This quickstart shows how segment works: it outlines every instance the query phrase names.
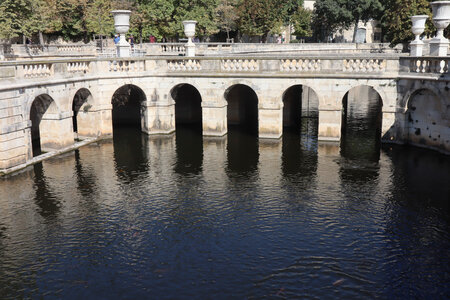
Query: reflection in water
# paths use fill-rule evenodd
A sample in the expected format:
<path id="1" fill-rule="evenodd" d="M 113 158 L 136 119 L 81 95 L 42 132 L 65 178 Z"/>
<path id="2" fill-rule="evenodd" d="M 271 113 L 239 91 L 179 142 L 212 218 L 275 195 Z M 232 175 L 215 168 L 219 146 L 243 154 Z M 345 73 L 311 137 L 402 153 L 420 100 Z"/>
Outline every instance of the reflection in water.
<path id="1" fill-rule="evenodd" d="M 357 148 L 349 157 L 341 157 L 337 146 L 325 144 L 317 151 L 317 141 L 302 134 L 285 134 L 282 146 L 268 146 L 232 128 L 226 142 L 205 142 L 192 132 L 179 130 L 175 139 L 147 138 L 134 130 L 114 133 L 114 153 L 110 142 L 101 143 L 96 147 L 83 147 L 73 157 L 73 162 L 53 160 L 42 169 L 42 164 L 36 165 L 31 173 L 0 181 L 0 298 L 71 298 L 75 295 L 85 298 L 147 298 L 168 299 L 208 297 L 213 298 L 340 298 L 344 299 L 363 298 L 444 298 L 449 293 L 448 280 L 450 273 L 450 227 L 449 206 L 450 157 L 424 150 L 390 147 L 381 153 L 379 161 L 367 160 Z M 30 187 L 11 192 L 11 186 Z M 60 222 L 47 222 L 57 215 Z"/>
<path id="2" fill-rule="evenodd" d="M 202 167 L 203 155 L 203 141 L 201 127 L 201 123 L 200 126 L 195 125 L 191 126 L 184 125 L 177 128 L 176 135 L 176 150 L 177 158 L 175 166 L 175 172 L 184 175 L 193 174 L 197 174 L 201 171 Z"/>
<path id="3" fill-rule="evenodd" d="M 256 174 L 259 159 L 258 138 L 254 135 L 237 127 L 229 126 L 227 138 L 227 172 L 230 177 L 242 177 L 246 178 Z"/>
<path id="4" fill-rule="evenodd" d="M 33 178 L 34 179 L 35 195 L 34 200 L 36 204 L 39 208 L 38 210 L 41 216 L 46 219 L 50 220 L 58 216 L 60 209 L 61 205 L 60 201 L 54 194 L 49 187 L 46 176 L 45 176 L 42 163 L 38 163 L 33 166 L 35 175 Z"/>
<path id="5" fill-rule="evenodd" d="M 80 152 L 79 150 L 75 150 L 75 171 L 78 188 L 79 191 L 83 196 L 88 197 L 92 197 L 95 190 L 96 183 L 96 179 L 94 173 L 93 175 L 92 171 L 83 167 L 82 162 L 80 156 Z"/>
<path id="6" fill-rule="evenodd" d="M 143 144 L 149 141 L 141 136 L 146 135 L 137 128 L 132 127 L 126 128 L 114 128 L 114 136 L 113 140 L 114 146 L 114 157 L 116 172 L 117 176 L 124 182 L 130 183 L 137 179 L 140 176 L 145 173 L 148 168 L 147 159 L 144 149 L 146 148 Z"/>
<path id="7" fill-rule="evenodd" d="M 297 130 L 284 130 L 282 141 L 283 141 L 282 152 L 282 169 L 284 177 L 294 179 L 298 177 L 314 177 L 317 166 L 317 119 L 301 118 L 300 135 Z"/>
<path id="8" fill-rule="evenodd" d="M 381 108 L 382 106 L 380 97 L 372 88 L 366 87 L 359 87 L 352 90 L 344 96 L 343 105 L 343 120 L 341 146 L 341 154 L 344 158 L 362 160 L 366 162 L 378 162 L 380 157 L 381 137 L 381 121 L 382 115 Z M 361 101 L 362 97 L 366 100 Z"/>

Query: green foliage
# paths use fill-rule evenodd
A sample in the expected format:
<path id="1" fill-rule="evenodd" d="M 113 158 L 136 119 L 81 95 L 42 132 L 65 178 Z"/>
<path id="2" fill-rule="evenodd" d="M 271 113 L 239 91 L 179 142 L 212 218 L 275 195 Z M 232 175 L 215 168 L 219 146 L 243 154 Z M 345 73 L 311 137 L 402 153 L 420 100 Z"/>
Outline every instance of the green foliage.
<path id="1" fill-rule="evenodd" d="M 339 28 L 349 29 L 352 26 L 357 26 L 358 22 L 361 21 L 367 22 L 371 19 L 377 19 L 383 10 L 383 4 L 378 0 L 318 0 L 315 4 L 314 19 L 314 26 L 320 33 L 320 35 L 325 36 L 335 32 Z"/>
<path id="2" fill-rule="evenodd" d="M 386 8 L 381 18 L 382 29 L 384 34 L 385 39 L 389 41 L 393 45 L 394 45 L 411 41 L 414 37 L 411 30 L 412 25 L 411 16 L 416 15 L 429 15 L 430 17 L 426 25 L 425 35 L 429 35 L 433 32 L 434 28 L 433 24 L 431 22 L 431 1 L 427 0 L 383 0 Z"/>
<path id="3" fill-rule="evenodd" d="M 293 8 L 293 1 L 289 0 L 244 0 L 238 5 L 239 17 L 239 29 L 244 33 L 250 35 L 262 35 L 264 42 L 269 32 L 279 32 L 280 28 L 289 18 L 289 12 L 291 12 Z"/>
<path id="4" fill-rule="evenodd" d="M 218 32 L 219 30 L 216 18 L 217 18 L 216 9 L 218 5 L 218 0 L 175 0 L 174 6 L 176 7 L 174 12 L 175 28 L 177 34 L 184 35 L 182 21 L 187 20 L 197 20 L 196 34 L 200 36 L 207 36 Z"/>
<path id="5" fill-rule="evenodd" d="M 312 30 L 311 26 L 312 20 L 312 11 L 304 8 L 302 7 L 298 7 L 297 11 L 294 13 L 291 19 L 294 29 L 294 34 L 297 36 L 304 37 L 308 37 L 312 36 Z"/>
<path id="6" fill-rule="evenodd" d="M 27 28 L 31 25 L 25 24 L 26 20 L 31 17 L 32 13 L 30 7 L 30 2 L 26 0 L 3 0 L 0 5 L 0 37 L 3 38 L 7 38 L 7 39 L 19 36 L 21 34 L 28 34 L 28 30 Z"/>
<path id="7" fill-rule="evenodd" d="M 225 31 L 227 34 L 227 38 L 230 38 L 229 33 L 231 30 L 235 30 L 237 27 L 236 21 L 238 20 L 237 5 L 237 0 L 219 0 L 219 3 L 216 9 L 217 21 L 219 29 Z"/>

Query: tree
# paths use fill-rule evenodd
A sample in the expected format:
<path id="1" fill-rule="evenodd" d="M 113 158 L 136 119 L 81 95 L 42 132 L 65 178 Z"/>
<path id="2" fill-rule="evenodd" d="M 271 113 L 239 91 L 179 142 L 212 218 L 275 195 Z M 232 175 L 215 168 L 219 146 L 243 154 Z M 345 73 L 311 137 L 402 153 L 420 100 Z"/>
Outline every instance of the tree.
<path id="1" fill-rule="evenodd" d="M 173 1 L 163 0 L 145 0 L 138 3 L 136 10 L 131 17 L 131 33 L 137 34 L 141 37 L 147 37 L 153 35 L 160 40 L 163 37 L 171 36 L 175 35 L 175 29 L 173 17 L 174 11 L 174 5 Z"/>
<path id="2" fill-rule="evenodd" d="M 176 33 L 183 34 L 183 28 L 182 21 L 187 20 L 195 20 L 198 22 L 196 27 L 196 31 L 198 35 L 203 36 L 208 36 L 217 33 L 219 30 L 217 25 L 216 14 L 216 9 L 218 5 L 218 0 L 175 0 L 174 4 L 175 8 L 174 15 Z"/>
<path id="3" fill-rule="evenodd" d="M 411 30 L 412 25 L 411 16 L 416 15 L 429 15 L 430 17 L 428 21 L 427 20 L 425 34 L 430 36 L 434 29 L 434 27 L 431 21 L 431 1 L 427 0 L 383 0 L 385 8 L 381 18 L 381 22 L 384 38 L 394 45 L 408 42 L 414 39 L 414 36 Z"/>
<path id="4" fill-rule="evenodd" d="M 30 3 L 26 0 L 3 0 L 0 5 L 0 37 L 8 39 L 19 36 L 21 34 L 27 33 L 28 24 L 24 25 L 27 19 L 31 17 Z"/>
<path id="5" fill-rule="evenodd" d="M 217 20 L 219 28 L 227 32 L 227 39 L 231 39 L 230 38 L 229 32 L 235 29 L 237 25 L 236 22 L 238 18 L 237 10 L 236 8 L 237 4 L 237 0 L 220 0 L 218 6 L 216 10 L 217 16 Z"/>
<path id="6" fill-rule="evenodd" d="M 355 41 L 356 34 L 359 21 L 367 22 L 371 19 L 377 19 L 383 10 L 383 7 L 380 0 L 317 0 L 315 4 L 314 19 L 314 24 L 323 34 L 328 35 L 335 32 L 339 28 L 347 29 L 354 25 L 354 32 L 353 41 Z"/>
<path id="7" fill-rule="evenodd" d="M 308 37 L 312 36 L 312 30 L 311 26 L 312 18 L 312 11 L 304 8 L 301 5 L 293 15 L 291 19 L 294 29 L 294 34 L 298 36 L 304 37 Z"/>
<path id="8" fill-rule="evenodd" d="M 261 35 L 263 42 L 265 42 L 270 32 L 279 30 L 282 25 L 285 18 L 282 14 L 282 5 L 276 0 L 243 0 L 238 7 L 239 15 L 239 28 L 241 32 L 250 35 Z"/>

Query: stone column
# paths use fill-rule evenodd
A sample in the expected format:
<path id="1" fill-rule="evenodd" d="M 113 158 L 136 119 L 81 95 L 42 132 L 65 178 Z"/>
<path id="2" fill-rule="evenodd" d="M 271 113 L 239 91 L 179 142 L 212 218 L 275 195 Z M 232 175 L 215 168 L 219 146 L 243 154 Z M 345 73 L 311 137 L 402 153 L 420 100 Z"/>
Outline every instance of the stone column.
<path id="1" fill-rule="evenodd" d="M 72 112 L 67 112 L 65 113 L 56 114 L 48 113 L 44 114 L 41 121 L 39 125 L 40 137 L 41 149 L 46 152 L 54 150 L 63 148 L 74 144 L 74 136 L 72 118 Z"/>
<path id="2" fill-rule="evenodd" d="M 319 107 L 319 118 L 318 141 L 339 141 L 341 137 L 341 131 L 342 113 L 340 108 L 338 109 L 323 108 Z"/>
<path id="3" fill-rule="evenodd" d="M 100 106 L 95 109 L 90 108 L 88 104 L 84 104 L 80 109 L 77 116 L 78 135 L 80 136 L 95 137 L 99 136 L 112 135 L 112 110 L 110 105 L 106 105 L 103 107 Z"/>
<path id="4" fill-rule="evenodd" d="M 259 138 L 272 139 L 278 139 L 282 136 L 283 122 L 282 118 L 283 112 L 282 107 L 275 107 L 271 108 L 267 107 L 259 107 L 258 116 L 259 122 Z"/>
<path id="5" fill-rule="evenodd" d="M 227 134 L 227 102 L 215 103 L 213 98 L 210 102 L 207 99 L 202 101 L 202 120 L 203 136 L 222 136 Z"/>
<path id="6" fill-rule="evenodd" d="M 146 133 L 151 135 L 158 134 L 167 134 L 171 133 L 175 131 L 175 103 L 157 103 L 148 101 L 142 104 L 142 131 Z"/>

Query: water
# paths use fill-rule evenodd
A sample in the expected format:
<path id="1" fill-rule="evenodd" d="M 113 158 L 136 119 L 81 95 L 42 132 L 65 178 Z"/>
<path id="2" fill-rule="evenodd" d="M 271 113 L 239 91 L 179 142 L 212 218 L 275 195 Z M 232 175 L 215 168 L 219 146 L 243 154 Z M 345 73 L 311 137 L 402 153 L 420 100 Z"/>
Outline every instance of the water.
<path id="1" fill-rule="evenodd" d="M 135 130 L 116 130 L 114 140 L 90 145 L 68 154 L 43 162 L 22 173 L 0 181 L 0 299 L 30 298 L 67 299 L 91 298 L 100 299 L 127 298 L 177 299 L 344 298 L 446 298 L 450 293 L 450 209 L 450 158 L 427 150 L 389 146 L 368 156 L 364 139 L 340 150 L 339 145 L 319 144 L 311 135 L 286 132 L 281 143 L 265 142 L 243 132 L 231 131 L 227 138 L 210 140 L 189 129 L 179 130 L 175 136 L 151 139 Z M 311 125 L 305 122 L 304 128 L 307 133 Z"/>

